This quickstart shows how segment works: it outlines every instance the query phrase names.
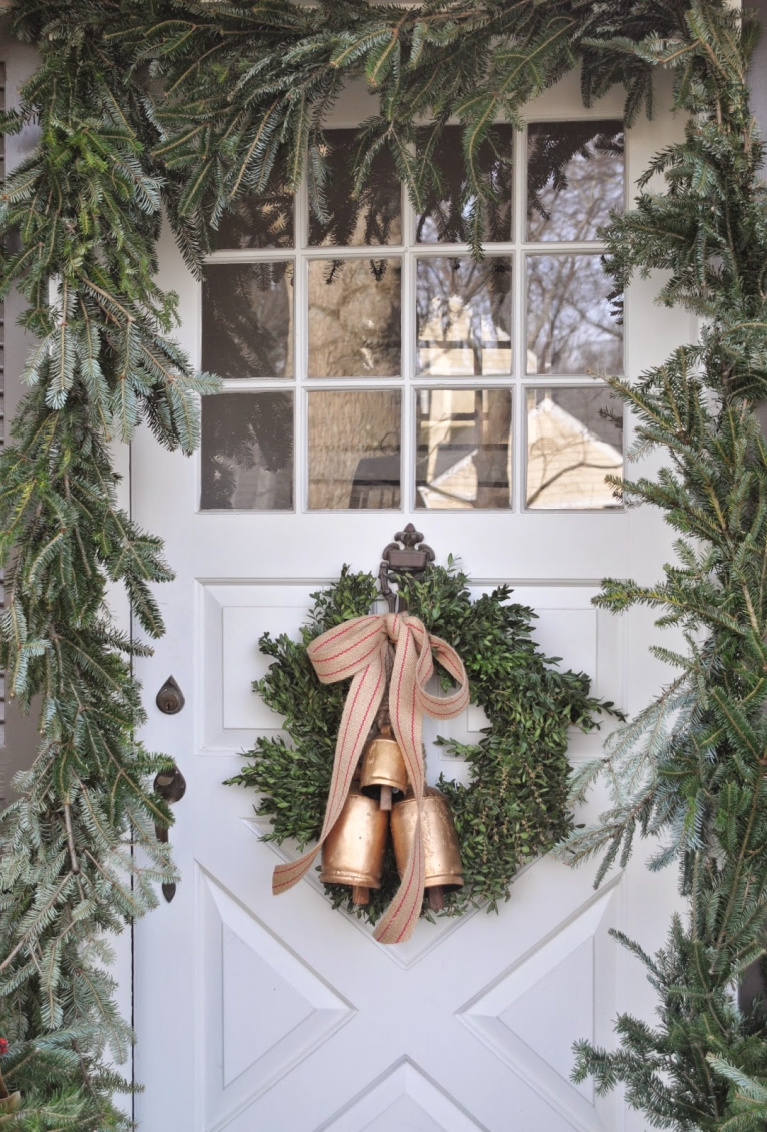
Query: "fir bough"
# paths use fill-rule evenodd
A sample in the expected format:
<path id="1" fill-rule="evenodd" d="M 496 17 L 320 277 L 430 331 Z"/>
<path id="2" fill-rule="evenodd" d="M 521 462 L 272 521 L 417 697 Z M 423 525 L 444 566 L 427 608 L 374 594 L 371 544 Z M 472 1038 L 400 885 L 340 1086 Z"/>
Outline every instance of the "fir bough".
<path id="1" fill-rule="evenodd" d="M 695 3 L 687 14 L 685 35 L 633 46 L 633 51 L 675 72 L 675 106 L 689 115 L 685 137 L 656 156 L 642 181 L 636 207 L 606 230 L 610 268 L 619 287 L 658 268 L 666 272 L 658 301 L 685 308 L 704 319 L 700 341 L 678 350 L 635 382 L 609 378 L 611 387 L 636 415 L 636 453 L 660 448 L 668 460 L 657 477 L 620 484 L 625 503 L 658 506 L 677 533 L 675 557 L 655 586 L 608 578 L 597 604 L 617 612 L 639 603 L 658 611 L 658 624 L 683 630 L 684 651 L 654 650 L 679 671 L 657 700 L 610 739 L 606 759 L 582 771 L 574 786 L 580 796 L 596 774 L 606 773 L 613 804 L 592 828 L 573 833 L 566 848 L 573 860 L 601 854 L 600 878 L 615 860 L 625 864 L 637 834 L 659 837 L 662 847 L 651 867 L 676 862 L 691 912 L 684 922 L 675 920 L 666 947 L 652 959 L 636 949 L 659 996 L 657 1028 L 626 1016 L 618 1020 L 619 1050 L 610 1053 L 583 1042 L 579 1047 L 577 1077 L 594 1074 L 600 1092 L 624 1082 L 630 1104 L 645 1111 L 654 1126 L 690 1130 L 761 1128 L 762 1090 L 767 1078 L 764 1001 L 757 999 L 740 1012 L 734 991 L 746 968 L 764 957 L 767 922 L 767 572 L 767 445 L 755 410 L 767 397 L 766 330 L 767 197 L 761 171 L 764 149 L 748 106 L 747 70 L 755 42 L 755 24 L 717 3 Z M 665 179 L 665 192 L 649 191 L 654 173 Z"/>

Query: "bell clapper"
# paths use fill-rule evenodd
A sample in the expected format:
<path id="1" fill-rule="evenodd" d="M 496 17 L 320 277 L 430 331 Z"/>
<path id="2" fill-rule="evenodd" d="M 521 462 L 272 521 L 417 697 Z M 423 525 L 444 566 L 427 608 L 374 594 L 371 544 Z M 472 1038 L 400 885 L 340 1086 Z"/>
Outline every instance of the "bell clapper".
<path id="1" fill-rule="evenodd" d="M 428 902 L 431 910 L 437 912 L 442 911 L 444 907 L 443 886 L 437 885 L 428 888 Z"/>
<path id="2" fill-rule="evenodd" d="M 391 811 L 392 807 L 392 787 L 387 785 L 382 785 L 380 788 L 379 803 L 379 808 L 384 811 Z"/>
<path id="3" fill-rule="evenodd" d="M 370 891 L 368 887 L 354 885 L 352 891 L 352 900 L 355 905 L 367 905 L 370 901 Z"/>

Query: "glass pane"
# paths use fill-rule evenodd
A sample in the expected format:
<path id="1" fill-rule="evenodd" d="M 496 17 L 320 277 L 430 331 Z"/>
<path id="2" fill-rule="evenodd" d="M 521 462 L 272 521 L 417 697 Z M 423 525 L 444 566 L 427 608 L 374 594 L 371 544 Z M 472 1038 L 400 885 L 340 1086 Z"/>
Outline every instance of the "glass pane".
<path id="1" fill-rule="evenodd" d="M 467 218 L 475 198 L 468 190 L 461 136 L 463 130 L 458 126 L 446 126 L 435 139 L 428 130 L 423 130 L 418 148 L 419 156 L 428 153 L 438 169 L 440 182 L 429 194 L 424 212 L 417 216 L 416 240 L 425 243 L 464 243 L 469 241 Z M 478 151 L 478 163 L 484 177 L 491 185 L 498 197 L 498 203 L 485 210 L 483 243 L 512 240 L 512 165 L 513 127 L 509 125 L 496 125 Z"/>
<path id="2" fill-rule="evenodd" d="M 201 481 L 201 510 L 235 509 L 240 510 L 291 510 L 293 506 L 293 445 L 294 429 L 292 392 L 226 392 L 202 398 Z"/>
<path id="3" fill-rule="evenodd" d="M 353 197 L 353 168 L 357 150 L 356 131 L 348 129 L 324 130 L 325 145 L 322 151 L 327 163 L 327 183 L 321 188 L 326 204 L 326 217 L 321 220 L 311 211 L 309 221 L 309 245 L 359 246 L 399 243 L 401 239 L 401 185 L 390 150 L 384 147 L 374 158 L 370 175 L 358 199 Z M 310 176 L 313 167 L 310 150 L 309 161 Z"/>
<path id="4" fill-rule="evenodd" d="M 261 263 L 209 265 L 205 268 L 202 305 L 202 368 L 228 378 L 291 377 L 293 373 L 293 268 L 292 262 L 259 262 Z"/>
<path id="5" fill-rule="evenodd" d="M 313 509 L 367 509 L 398 508 L 400 504 L 400 435 L 401 397 L 399 391 L 311 391 L 308 397 L 309 506 Z"/>
<path id="6" fill-rule="evenodd" d="M 416 469 L 416 507 L 431 509 L 476 509 L 509 508 L 511 504 L 512 398 L 510 389 L 448 389 L 418 390 L 416 395 L 417 464 Z"/>
<path id="7" fill-rule="evenodd" d="M 527 389 L 527 453 L 526 504 L 531 509 L 600 509 L 621 507 L 621 503 L 613 494 L 614 489 L 604 481 L 607 474 L 623 475 L 623 405 L 604 387 L 587 388 L 556 387 Z"/>
<path id="8" fill-rule="evenodd" d="M 511 369 L 511 325 L 512 313 L 511 290 L 511 262 L 509 258 L 489 257 L 478 264 L 468 257 L 456 258 L 440 257 L 420 258 L 417 267 L 416 299 L 417 313 L 417 370 L 423 374 L 458 376 L 509 374 Z"/>
<path id="9" fill-rule="evenodd" d="M 600 255 L 527 256 L 527 374 L 546 373 L 567 375 L 605 372 L 617 375 L 623 373 L 623 333 L 620 298 L 612 295 L 611 282 L 603 270 Z"/>
<path id="10" fill-rule="evenodd" d="M 239 198 L 222 216 L 217 230 L 211 232 L 212 249 L 290 248 L 294 243 L 294 196 L 286 190 L 278 187 L 273 193 L 259 195 L 246 195 Z"/>
<path id="11" fill-rule="evenodd" d="M 309 346 L 308 373 L 310 377 L 344 377 L 397 376 L 401 371 L 401 260 L 392 258 L 372 261 L 368 259 L 334 260 L 314 260 L 309 263 Z"/>
<path id="12" fill-rule="evenodd" d="M 625 174 L 623 122 L 619 121 L 591 121 L 531 124 L 528 129 L 527 204 L 527 240 L 584 241 L 598 239 L 598 227 L 608 224 L 610 210 L 623 211 Z"/>

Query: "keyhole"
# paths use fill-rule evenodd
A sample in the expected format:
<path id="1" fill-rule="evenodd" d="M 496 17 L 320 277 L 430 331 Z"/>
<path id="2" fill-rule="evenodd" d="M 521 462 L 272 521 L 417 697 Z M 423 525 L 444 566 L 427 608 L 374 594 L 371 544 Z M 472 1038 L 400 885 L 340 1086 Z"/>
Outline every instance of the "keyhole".
<path id="1" fill-rule="evenodd" d="M 180 688 L 173 677 L 169 677 L 159 691 L 156 698 L 156 703 L 160 711 L 166 714 L 175 714 L 181 711 L 184 706 L 185 700 Z"/>

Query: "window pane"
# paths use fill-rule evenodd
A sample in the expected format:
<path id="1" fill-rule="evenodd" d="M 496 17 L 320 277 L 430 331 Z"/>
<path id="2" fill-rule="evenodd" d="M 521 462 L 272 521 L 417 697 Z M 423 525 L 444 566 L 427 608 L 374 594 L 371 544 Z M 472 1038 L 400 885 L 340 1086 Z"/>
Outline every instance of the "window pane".
<path id="1" fill-rule="evenodd" d="M 620 300 L 611 296 L 611 282 L 604 272 L 598 255 L 532 255 L 527 258 L 527 373 L 546 373 L 568 375 L 605 372 L 615 374 L 623 373 L 623 329 L 620 319 Z"/>
<path id="2" fill-rule="evenodd" d="M 212 249 L 290 248 L 294 243 L 294 197 L 288 190 L 278 188 L 272 193 L 260 195 L 246 195 L 239 198 L 222 216 L 217 230 L 211 232 Z"/>
<path id="3" fill-rule="evenodd" d="M 511 262 L 510 258 L 488 257 L 478 264 L 468 257 L 456 258 L 440 257 L 420 258 L 417 267 L 416 303 L 417 307 L 417 370 L 423 374 L 458 376 L 509 374 L 511 369 Z"/>
<path id="4" fill-rule="evenodd" d="M 606 474 L 623 475 L 623 406 L 605 387 L 585 388 L 552 387 L 527 389 L 527 453 L 526 504 L 531 509 L 600 509 L 621 507 L 620 500 L 615 498 L 612 487 L 604 482 Z"/>
<path id="5" fill-rule="evenodd" d="M 610 209 L 622 211 L 624 204 L 625 165 L 623 123 L 619 121 L 591 121 L 531 124 L 528 129 L 527 205 L 527 240 L 584 241 L 598 239 L 598 227 L 608 224 Z"/>
<path id="6" fill-rule="evenodd" d="M 440 185 L 431 192 L 424 212 L 417 217 L 416 240 L 425 243 L 469 243 L 468 215 L 476 198 L 470 193 L 466 178 L 460 126 L 446 126 L 435 143 L 428 130 L 423 130 L 418 149 L 420 156 L 428 153 L 439 170 Z M 479 150 L 478 163 L 483 176 L 497 194 L 498 202 L 485 210 L 483 243 L 512 240 L 512 165 L 513 126 L 497 124 Z"/>
<path id="7" fill-rule="evenodd" d="M 399 391 L 313 391 L 308 396 L 309 509 L 367 509 L 398 508 L 400 504 L 400 435 L 401 397 Z"/>
<path id="8" fill-rule="evenodd" d="M 509 508 L 511 504 L 512 398 L 510 389 L 448 389 L 419 390 L 416 394 L 417 463 L 416 468 L 416 507 L 431 509 L 476 509 Z"/>
<path id="9" fill-rule="evenodd" d="M 233 509 L 240 510 L 291 510 L 293 506 L 293 394 L 289 392 L 224 393 L 202 398 L 201 480 L 201 510 Z"/>
<path id="10" fill-rule="evenodd" d="M 314 245 L 356 246 L 399 243 L 401 239 L 401 185 L 390 150 L 383 148 L 374 158 L 370 175 L 358 199 L 353 197 L 353 170 L 357 148 L 354 129 L 324 130 L 325 145 L 323 154 L 327 163 L 327 182 L 321 189 L 326 202 L 326 217 L 322 220 L 310 211 L 309 226 L 309 244 Z M 314 167 L 309 153 L 309 174 Z"/>
<path id="11" fill-rule="evenodd" d="M 260 262 L 262 263 L 209 265 L 205 269 L 202 306 L 202 368 L 228 378 L 289 377 L 293 376 L 293 266 L 291 262 Z"/>
<path id="12" fill-rule="evenodd" d="M 334 260 L 316 260 L 309 263 L 309 348 L 308 373 L 310 377 L 344 377 L 397 376 L 401 371 L 401 260 L 392 258 L 372 261 L 368 259 Z"/>

